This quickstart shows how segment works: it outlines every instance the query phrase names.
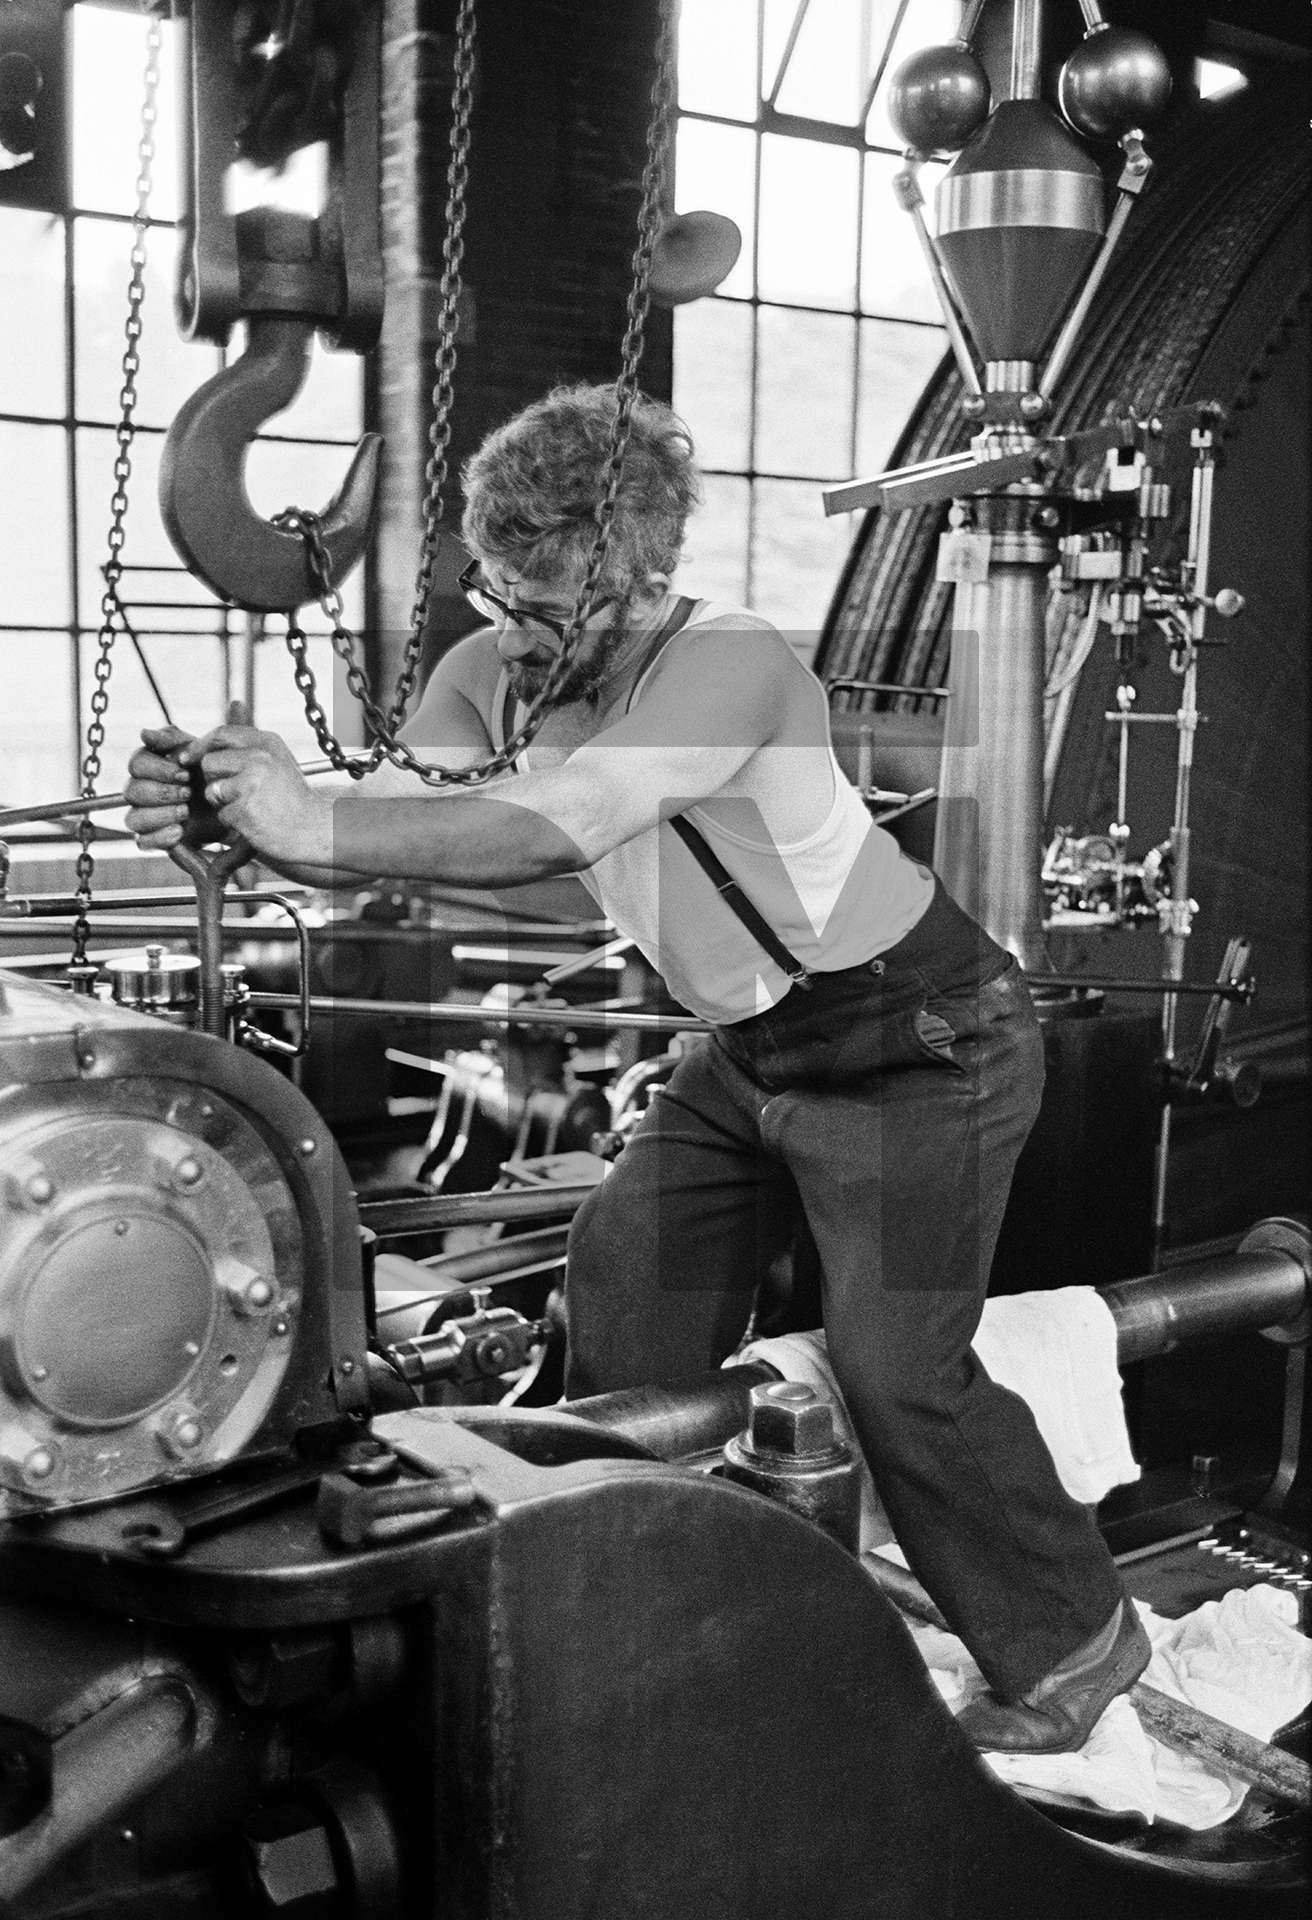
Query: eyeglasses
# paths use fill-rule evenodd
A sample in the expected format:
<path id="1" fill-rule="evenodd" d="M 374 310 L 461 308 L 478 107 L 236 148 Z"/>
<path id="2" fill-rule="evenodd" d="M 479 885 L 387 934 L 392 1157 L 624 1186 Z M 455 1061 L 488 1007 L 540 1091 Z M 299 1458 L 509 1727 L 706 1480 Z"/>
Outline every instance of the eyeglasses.
<path id="1" fill-rule="evenodd" d="M 539 626 L 546 629 L 563 645 L 568 629 L 568 623 L 528 606 L 513 606 L 490 589 L 482 578 L 479 563 L 473 560 L 458 576 L 457 585 L 470 604 L 481 614 L 495 623 L 499 616 L 519 627 Z M 616 601 L 617 595 L 602 595 L 593 600 L 590 617 Z"/>

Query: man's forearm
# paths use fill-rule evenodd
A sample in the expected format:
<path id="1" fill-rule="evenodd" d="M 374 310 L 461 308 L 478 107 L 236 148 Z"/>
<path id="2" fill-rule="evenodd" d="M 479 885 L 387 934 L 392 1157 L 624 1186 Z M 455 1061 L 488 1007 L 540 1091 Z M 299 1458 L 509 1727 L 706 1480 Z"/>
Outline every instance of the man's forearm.
<path id="1" fill-rule="evenodd" d="M 589 863 L 576 842 L 564 830 L 531 809 L 484 794 L 462 794 L 430 799 L 335 798 L 313 848 L 306 848 L 309 864 L 355 873 L 430 879 L 450 884 L 481 887 L 516 884 L 578 871 Z"/>

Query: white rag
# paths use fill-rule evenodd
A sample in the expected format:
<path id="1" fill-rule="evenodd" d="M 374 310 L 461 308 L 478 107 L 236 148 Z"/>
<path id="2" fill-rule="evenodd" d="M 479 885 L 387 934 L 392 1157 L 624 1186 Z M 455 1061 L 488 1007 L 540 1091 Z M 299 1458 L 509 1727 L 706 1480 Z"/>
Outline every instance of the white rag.
<path id="1" fill-rule="evenodd" d="M 1208 1602 L 1179 1620 L 1165 1620 L 1140 1601 L 1134 1602 L 1154 1648 L 1143 1682 L 1266 1741 L 1312 1703 L 1312 1641 L 1298 1631 L 1299 1604 L 1292 1593 L 1267 1585 L 1227 1592 L 1220 1602 Z M 997 1774 L 1012 1785 L 1072 1797 L 1116 1812 L 1137 1812 L 1149 1823 L 1162 1819 L 1199 1831 L 1229 1819 L 1249 1792 L 1247 1787 L 1162 1742 L 1145 1730 L 1127 1695 L 1113 1699 L 1080 1751 L 1063 1755 L 988 1754 L 984 1757 Z M 986 1682 L 959 1638 L 935 1628 L 912 1626 L 913 1635 L 940 1692 L 954 1713 L 985 1689 Z"/>
<path id="2" fill-rule="evenodd" d="M 1110 1310 L 1095 1290 L 1083 1286 L 987 1299 L 972 1347 L 991 1378 L 1027 1401 L 1067 1493 L 1084 1504 L 1097 1503 L 1114 1486 L 1139 1479 L 1140 1470 L 1129 1447 L 1116 1356 L 1116 1325 Z M 749 1342 L 725 1364 L 764 1360 L 788 1379 L 805 1383 L 834 1405 L 839 1433 L 860 1451 L 844 1399 L 833 1374 L 823 1330 Z M 861 1551 L 868 1551 L 894 1538 L 867 1467 L 862 1476 Z"/>

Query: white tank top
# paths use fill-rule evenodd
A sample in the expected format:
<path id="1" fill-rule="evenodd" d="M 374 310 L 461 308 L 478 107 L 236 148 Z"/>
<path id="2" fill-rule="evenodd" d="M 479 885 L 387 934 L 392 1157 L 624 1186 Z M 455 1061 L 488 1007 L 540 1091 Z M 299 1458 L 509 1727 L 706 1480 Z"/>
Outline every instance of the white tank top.
<path id="1" fill-rule="evenodd" d="M 812 972 L 838 971 L 868 961 L 903 938 L 926 911 L 933 893 L 933 875 L 906 858 L 891 835 L 872 823 L 867 808 L 837 762 L 828 734 L 828 701 L 820 682 L 812 678 L 804 697 L 815 697 L 824 709 L 833 800 L 826 819 L 804 838 L 781 844 L 770 838 L 755 798 L 721 793 L 683 810 L 787 949 Z M 630 937 L 665 980 L 673 997 L 699 1017 L 724 1025 L 770 1010 L 793 985 L 728 906 L 667 821 L 621 845 L 578 876 L 620 932 Z M 780 813 L 787 814 L 788 756 L 813 749 L 793 748 L 761 749 L 756 774 L 779 784 Z M 709 625 L 759 617 L 703 600 L 678 632 L 681 638 Z M 504 671 L 497 685 L 489 727 L 494 746 L 504 745 L 508 682 Z M 635 683 L 624 710 L 632 710 L 660 656 L 658 652 Z M 512 726 L 521 725 L 522 711 L 517 704 Z"/>

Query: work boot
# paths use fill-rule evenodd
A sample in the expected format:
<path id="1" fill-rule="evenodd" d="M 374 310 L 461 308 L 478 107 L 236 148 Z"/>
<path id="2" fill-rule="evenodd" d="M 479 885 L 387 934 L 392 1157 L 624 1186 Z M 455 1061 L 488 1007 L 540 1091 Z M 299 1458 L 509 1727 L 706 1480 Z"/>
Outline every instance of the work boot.
<path id="1" fill-rule="evenodd" d="M 1150 1662 L 1152 1646 L 1131 1601 L 1123 1600 L 1103 1628 L 1015 1701 L 1004 1701 L 989 1692 L 968 1703 L 956 1721 L 976 1747 L 984 1751 L 1035 1753 L 1067 1753 L 1081 1748 L 1111 1700 L 1131 1687 Z"/>

